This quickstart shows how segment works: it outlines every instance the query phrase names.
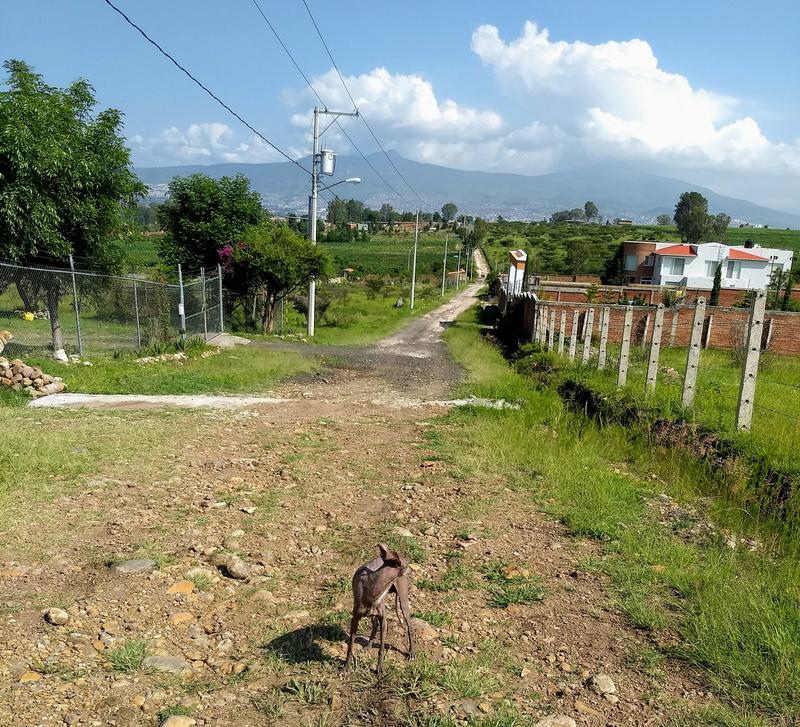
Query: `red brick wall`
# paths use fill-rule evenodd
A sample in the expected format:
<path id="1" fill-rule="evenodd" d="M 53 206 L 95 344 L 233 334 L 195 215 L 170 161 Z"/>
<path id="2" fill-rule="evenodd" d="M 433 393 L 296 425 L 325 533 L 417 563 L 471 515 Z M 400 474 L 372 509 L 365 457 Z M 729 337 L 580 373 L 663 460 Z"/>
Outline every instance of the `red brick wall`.
<path id="1" fill-rule="evenodd" d="M 748 309 L 720 306 L 710 307 L 706 308 L 704 324 L 704 342 L 707 338 L 709 348 L 732 348 L 740 337 L 749 315 Z M 800 356 L 800 313 L 776 312 L 768 311 L 765 317 L 766 330 L 770 331 L 770 350 L 779 354 Z M 675 345 L 686 346 L 689 342 L 694 312 L 694 306 L 684 306 L 677 308 L 666 308 L 665 312 L 661 345 L 669 345 L 673 317 L 677 311 L 678 318 Z M 597 337 L 602 303 L 589 304 L 564 300 L 562 295 L 562 302 L 544 301 L 540 304 L 547 311 L 548 321 L 550 310 L 556 309 L 556 320 L 560 321 L 561 310 L 567 311 L 567 329 L 569 333 L 573 312 L 577 309 L 582 316 L 591 308 L 595 308 L 595 330 L 593 337 Z M 649 314 L 648 341 L 652 333 L 655 307 L 633 306 L 632 337 L 633 342 L 642 342 L 646 321 Z M 621 343 L 626 306 L 610 305 L 609 342 Z M 534 323 L 534 302 L 531 297 L 521 301 L 525 308 L 523 320 L 527 339 L 531 337 Z M 501 295 L 500 306 L 505 306 L 505 296 Z M 711 329 L 707 337 L 709 322 Z"/>

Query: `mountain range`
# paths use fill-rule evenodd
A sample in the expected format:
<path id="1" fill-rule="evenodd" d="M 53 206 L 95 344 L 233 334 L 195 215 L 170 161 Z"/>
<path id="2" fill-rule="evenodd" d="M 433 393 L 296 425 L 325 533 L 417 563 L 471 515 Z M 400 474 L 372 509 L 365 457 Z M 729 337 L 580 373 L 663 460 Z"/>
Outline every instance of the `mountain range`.
<path id="1" fill-rule="evenodd" d="M 723 212 L 731 216 L 733 222 L 784 228 L 800 228 L 800 215 L 772 209 L 744 200 L 725 196 L 705 187 L 669 177 L 646 173 L 634 167 L 616 163 L 597 164 L 584 168 L 534 176 L 506 173 L 462 170 L 408 160 L 390 150 L 391 161 L 427 204 L 415 198 L 386 157 L 378 153 L 366 157 L 338 156 L 334 177 L 321 177 L 321 185 L 352 177 L 360 177 L 359 185 L 340 184 L 334 192 L 343 198 L 357 198 L 374 209 L 387 202 L 399 210 L 440 208 L 447 201 L 455 202 L 460 212 L 492 219 L 498 215 L 511 219 L 542 219 L 557 210 L 581 207 L 587 199 L 593 201 L 605 218 L 623 217 L 639 222 L 651 222 L 661 213 L 672 214 L 680 193 L 697 190 L 708 199 L 710 213 Z M 304 170 L 289 162 L 257 164 L 237 163 L 135 168 L 136 173 L 149 186 L 151 199 L 163 198 L 171 178 L 201 172 L 215 178 L 241 174 L 249 177 L 253 189 L 260 193 L 267 207 L 275 213 L 306 213 L 310 178 Z M 303 167 L 310 168 L 310 157 L 298 160 Z M 333 191 L 322 190 L 322 196 L 331 199 Z M 326 202 L 321 199 L 319 208 L 324 209 Z"/>

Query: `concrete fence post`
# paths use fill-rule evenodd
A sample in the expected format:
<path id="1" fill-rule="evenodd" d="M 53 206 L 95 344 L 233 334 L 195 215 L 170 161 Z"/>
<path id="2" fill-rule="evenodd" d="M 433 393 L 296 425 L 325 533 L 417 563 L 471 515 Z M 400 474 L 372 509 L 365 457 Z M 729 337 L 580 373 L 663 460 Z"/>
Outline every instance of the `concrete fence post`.
<path id="1" fill-rule="evenodd" d="M 547 339 L 547 351 L 553 351 L 554 341 L 555 327 L 556 311 L 551 309 L 549 320 L 549 327 Z"/>
<path id="2" fill-rule="evenodd" d="M 206 294 L 206 281 L 204 268 L 201 268 L 200 274 L 201 294 L 201 300 L 203 319 L 204 340 L 208 341 L 208 324 L 207 317 Z"/>
<path id="3" fill-rule="evenodd" d="M 546 340 L 547 332 L 547 307 L 542 307 L 542 314 L 539 323 L 539 340 L 542 345 L 544 345 Z"/>
<path id="4" fill-rule="evenodd" d="M 642 338 L 641 342 L 641 346 L 644 348 L 646 346 L 647 342 L 650 324 L 650 314 L 648 313 L 645 317 L 645 324 Z"/>
<path id="5" fill-rule="evenodd" d="M 566 330 L 566 311 L 562 309 L 560 317 L 559 338 L 558 351 L 559 355 L 563 355 L 565 346 Z"/>
<path id="6" fill-rule="evenodd" d="M 136 328 L 137 350 L 142 348 L 141 333 L 138 300 L 138 293 L 136 277 L 135 274 L 131 276 L 132 281 L 134 301 L 135 319 Z"/>
<path id="7" fill-rule="evenodd" d="M 679 317 L 679 309 L 680 308 L 676 307 L 673 312 L 671 326 L 669 342 L 669 346 L 670 348 L 674 347 L 676 342 L 677 332 Z"/>
<path id="8" fill-rule="evenodd" d="M 705 298 L 697 297 L 691 332 L 686 365 L 682 398 L 682 406 L 687 407 L 692 406 L 695 395 L 696 382 L 700 357 L 703 328 L 706 307 Z"/>
<path id="9" fill-rule="evenodd" d="M 706 323 L 705 329 L 705 333 L 704 348 L 709 348 L 711 339 L 712 329 L 714 318 L 713 314 L 708 316 Z"/>
<path id="10" fill-rule="evenodd" d="M 218 285 L 219 318 L 220 333 L 224 332 L 224 317 L 223 294 L 223 286 L 222 269 L 220 264 L 217 265 Z"/>
<path id="11" fill-rule="evenodd" d="M 656 388 L 663 324 L 664 314 L 664 304 L 658 304 L 655 315 L 651 341 L 646 383 L 646 391 L 652 392 Z"/>
<path id="12" fill-rule="evenodd" d="M 749 430 L 751 427 L 763 331 L 767 295 L 766 290 L 761 289 L 755 293 L 751 306 L 746 335 L 746 354 L 742 370 L 736 424 L 738 430 Z"/>
<path id="13" fill-rule="evenodd" d="M 585 328 L 582 357 L 582 362 L 584 365 L 588 363 L 591 353 L 591 345 L 593 329 L 593 324 L 595 311 L 594 308 L 590 308 L 587 316 Z"/>
<path id="14" fill-rule="evenodd" d="M 579 319 L 580 312 L 577 309 L 573 311 L 573 317 L 569 350 L 569 359 L 574 362 L 576 354 Z"/>
<path id="15" fill-rule="evenodd" d="M 538 320 L 540 313 L 540 304 L 538 301 L 534 301 L 533 316 L 531 336 L 531 343 L 538 343 Z"/>
<path id="16" fill-rule="evenodd" d="M 604 369 L 606 365 L 607 347 L 611 310 L 608 306 L 602 306 L 601 311 L 600 338 L 598 360 L 598 369 Z"/>
<path id="17" fill-rule="evenodd" d="M 629 363 L 633 310 L 632 305 L 627 305 L 625 312 L 620 353 L 617 385 L 619 388 L 626 386 Z"/>
<path id="18" fill-rule="evenodd" d="M 182 340 L 186 340 L 186 326 L 185 309 L 184 292 L 182 268 L 181 264 L 178 264 L 178 274 L 179 296 L 178 312 L 179 318 L 179 333 Z"/>
<path id="19" fill-rule="evenodd" d="M 73 303 L 76 322 L 76 330 L 78 349 L 79 355 L 83 356 L 83 351 L 79 304 L 77 291 L 76 276 L 73 257 L 70 253 L 69 257 L 69 261 L 71 276 L 73 299 Z"/>

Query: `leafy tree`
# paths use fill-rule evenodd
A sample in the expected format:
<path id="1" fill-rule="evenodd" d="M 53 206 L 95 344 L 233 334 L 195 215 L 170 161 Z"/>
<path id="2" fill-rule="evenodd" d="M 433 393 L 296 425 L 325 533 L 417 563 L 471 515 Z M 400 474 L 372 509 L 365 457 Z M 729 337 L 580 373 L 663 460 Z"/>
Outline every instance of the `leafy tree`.
<path id="1" fill-rule="evenodd" d="M 721 289 L 722 263 L 718 263 L 713 280 L 712 288 L 709 301 L 709 305 L 714 306 L 720 305 L 719 304 L 720 295 Z"/>
<path id="2" fill-rule="evenodd" d="M 685 243 L 695 244 L 706 238 L 708 227 L 708 203 L 704 196 L 697 192 L 684 192 L 680 197 L 675 209 L 674 218 L 678 232 Z"/>
<path id="3" fill-rule="evenodd" d="M 107 273 L 120 272 L 124 259 L 124 250 L 117 239 L 130 232 L 124 213 L 129 217 L 146 188 L 130 169 L 130 154 L 121 135 L 122 113 L 114 108 L 95 113 L 96 102 L 92 86 L 82 78 L 63 90 L 50 86 L 31 67 L 18 59 L 4 62 L 7 90 L 0 91 L 0 257 L 23 266 L 30 265 L 35 256 L 48 256 L 65 267 L 69 254 L 80 256 L 94 271 Z M 39 292 L 46 300 L 50 317 L 53 351 L 63 351 L 63 334 L 59 320 L 59 302 L 68 289 L 62 276 L 52 276 Z"/>
<path id="4" fill-rule="evenodd" d="M 656 219 L 657 224 L 661 226 L 667 226 L 672 224 L 673 218 L 668 214 L 659 214 Z"/>
<path id="5" fill-rule="evenodd" d="M 781 310 L 788 311 L 791 309 L 792 297 L 792 290 L 794 282 L 794 276 L 793 272 L 789 272 L 785 284 L 784 293 L 781 306 Z"/>
<path id="6" fill-rule="evenodd" d="M 712 241 L 722 242 L 724 240 L 726 232 L 731 220 L 730 216 L 724 213 L 720 213 L 714 216 L 710 216 L 708 220 L 708 227 L 705 239 Z"/>
<path id="7" fill-rule="evenodd" d="M 599 215 L 599 209 L 593 201 L 587 201 L 584 206 L 584 213 L 587 220 L 591 220 L 596 219 Z"/>
<path id="8" fill-rule="evenodd" d="M 584 269 L 590 250 L 588 243 L 584 240 L 579 238 L 574 238 L 566 241 L 566 262 L 571 274 L 576 275 Z"/>
<path id="9" fill-rule="evenodd" d="M 379 213 L 380 217 L 380 221 L 387 222 L 394 222 L 398 216 L 394 209 L 390 204 L 384 203 L 381 207 Z"/>
<path id="10" fill-rule="evenodd" d="M 330 223 L 337 225 L 344 225 L 348 220 L 348 216 L 347 203 L 337 197 L 330 202 L 327 211 L 326 220 Z"/>
<path id="11" fill-rule="evenodd" d="M 321 276 L 327 272 L 330 265 L 329 257 L 324 249 L 313 244 L 290 229 L 284 224 L 265 222 L 260 225 L 247 228 L 234 244 L 225 246 L 218 254 L 232 280 L 231 287 L 240 298 L 256 300 L 260 296 L 261 312 L 261 326 L 264 333 L 272 332 L 273 328 L 275 305 L 279 296 L 286 296 L 299 286 L 308 283 L 311 278 Z"/>
<path id="12" fill-rule="evenodd" d="M 216 266 L 219 261 L 218 251 L 227 244 L 237 240 L 248 227 L 264 222 L 268 216 L 261 203 L 260 195 L 249 188 L 249 180 L 243 175 L 216 180 L 198 172 L 188 177 L 174 177 L 169 185 L 169 195 L 166 202 L 158 208 L 158 220 L 166 235 L 158 241 L 158 252 L 163 261 L 170 266 L 181 264 L 188 269 Z"/>
<path id="13" fill-rule="evenodd" d="M 351 199 L 346 202 L 346 207 L 347 221 L 352 222 L 361 222 L 362 220 L 365 208 L 363 202 L 355 199 Z"/>
<path id="14" fill-rule="evenodd" d="M 448 202 L 442 206 L 441 212 L 443 220 L 448 223 L 455 219 L 458 212 L 457 206 L 452 202 Z"/>

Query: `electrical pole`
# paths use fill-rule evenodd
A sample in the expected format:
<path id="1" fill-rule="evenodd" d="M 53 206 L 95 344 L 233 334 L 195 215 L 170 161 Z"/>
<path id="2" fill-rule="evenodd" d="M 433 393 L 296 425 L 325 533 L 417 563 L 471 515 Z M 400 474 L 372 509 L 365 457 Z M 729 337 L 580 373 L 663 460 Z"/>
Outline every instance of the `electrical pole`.
<path id="1" fill-rule="evenodd" d="M 415 297 L 416 267 L 417 261 L 417 252 L 419 232 L 419 211 L 418 209 L 416 214 L 415 235 L 413 253 L 413 262 L 410 301 L 410 309 L 414 309 Z"/>
<path id="2" fill-rule="evenodd" d="M 457 267 L 457 272 L 456 285 L 457 291 L 460 286 L 460 278 L 461 252 L 463 245 L 463 240 L 458 250 Z"/>
<path id="3" fill-rule="evenodd" d="M 334 116 L 334 121 L 340 116 L 358 116 L 358 111 L 350 113 L 329 111 L 315 106 L 314 110 L 313 125 L 312 158 L 311 183 L 311 196 L 309 200 L 309 227 L 311 244 L 316 246 L 317 238 L 317 204 L 320 170 L 319 133 L 319 118 L 321 114 Z M 308 304 L 308 323 L 307 332 L 309 337 L 313 337 L 315 333 L 315 302 L 316 282 L 313 276 L 309 283 Z"/>
<path id="4" fill-rule="evenodd" d="M 448 239 L 450 235 L 446 234 L 444 251 L 443 264 L 442 284 L 441 291 L 441 296 L 444 296 L 445 292 L 446 278 L 447 259 L 448 243 Z"/>

